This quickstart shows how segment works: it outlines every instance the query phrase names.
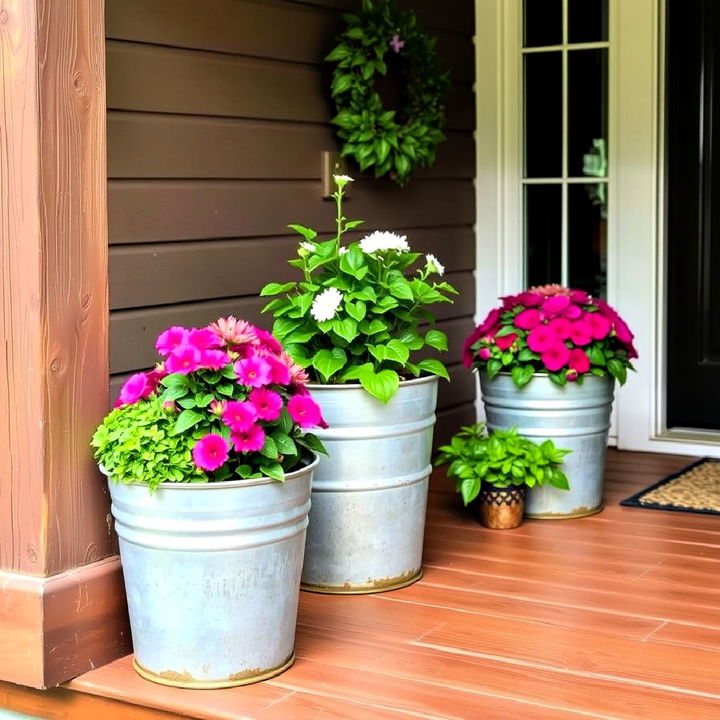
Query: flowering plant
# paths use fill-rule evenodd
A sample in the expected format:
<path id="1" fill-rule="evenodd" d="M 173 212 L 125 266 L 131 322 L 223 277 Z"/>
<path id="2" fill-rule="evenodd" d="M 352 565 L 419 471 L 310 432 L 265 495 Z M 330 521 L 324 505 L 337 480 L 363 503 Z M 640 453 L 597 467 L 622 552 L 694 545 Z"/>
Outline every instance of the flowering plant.
<path id="1" fill-rule="evenodd" d="M 405 236 L 377 230 L 358 241 L 343 245 L 343 233 L 363 223 L 356 220 L 349 221 L 343 216 L 342 201 L 345 185 L 353 180 L 346 176 L 335 176 L 337 191 L 333 194 L 337 210 L 335 238 L 322 242 L 316 241 L 317 232 L 300 225 L 289 225 L 304 238 L 299 244 L 297 258 L 288 263 L 301 270 L 304 279 L 299 282 L 271 283 L 262 288 L 261 295 L 282 295 L 268 303 L 262 311 L 272 311 L 275 318 L 273 331 L 296 363 L 305 368 L 314 380 L 324 383 L 358 381 L 367 392 L 386 403 L 398 389 L 400 376 L 418 376 L 422 371 L 449 379 L 445 366 L 436 358 L 426 358 L 416 362 L 410 360 L 411 354 L 427 346 L 442 351 L 447 350 L 447 338 L 442 331 L 420 327 L 422 322 L 434 322 L 434 317 L 424 306 L 435 303 L 452 302 L 448 295 L 458 293 L 448 282 L 429 281 L 431 275 L 443 276 L 444 268 L 432 254 L 425 255 L 425 264 L 410 275 L 409 268 L 421 258 L 421 254 L 411 252 Z"/>
<path id="2" fill-rule="evenodd" d="M 266 331 L 231 316 L 199 329 L 173 326 L 159 335 L 155 347 L 164 360 L 152 371 L 133 374 L 124 384 L 114 407 L 92 436 L 95 457 L 110 477 L 122 482 L 145 482 L 154 490 L 160 482 L 211 482 L 268 476 L 282 482 L 286 473 L 301 464 L 312 451 L 325 452 L 318 438 L 304 430 L 315 426 L 326 427 L 318 407 L 306 390 L 307 374 L 283 351 L 279 341 Z"/>
<path id="3" fill-rule="evenodd" d="M 609 374 L 623 384 L 626 380 L 627 369 L 634 369 L 630 361 L 637 356 L 631 331 L 616 311 L 603 300 L 590 297 L 586 292 L 557 285 L 529 288 L 520 294 L 502 297 L 502 307 L 494 308 L 466 340 L 463 349 L 463 361 L 466 367 L 474 366 L 487 372 L 490 378 L 502 371 L 511 373 L 514 383 L 520 388 L 530 381 L 534 373 L 547 373 L 551 380 L 561 386 L 570 381 L 581 382 L 587 373 L 603 377 Z"/>

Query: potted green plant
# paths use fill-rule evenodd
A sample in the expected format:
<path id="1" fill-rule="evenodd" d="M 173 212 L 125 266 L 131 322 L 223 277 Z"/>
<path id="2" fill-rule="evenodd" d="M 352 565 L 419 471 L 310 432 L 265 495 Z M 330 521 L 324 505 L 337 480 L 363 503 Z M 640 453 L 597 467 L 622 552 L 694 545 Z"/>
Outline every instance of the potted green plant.
<path id="1" fill-rule="evenodd" d="M 300 281 L 266 285 L 261 294 L 275 296 L 263 309 L 275 316 L 273 331 L 295 361 L 310 375 L 312 392 L 331 428 L 317 431 L 328 450 L 315 475 L 302 588 L 324 592 L 351 593 L 376 592 L 406 585 L 420 578 L 423 536 L 438 376 L 448 378 L 444 365 L 435 357 L 416 358 L 423 349 L 447 350 L 446 335 L 432 326 L 434 318 L 427 306 L 448 301 L 456 289 L 440 279 L 445 269 L 434 256 L 411 252 L 405 237 L 391 232 L 375 232 L 348 243 L 344 234 L 362 223 L 343 217 L 343 194 L 350 177 L 335 175 L 336 232 L 332 238 L 320 242 L 314 230 L 298 225 L 289 226 L 301 235 L 296 258 L 289 262 L 302 273 Z"/>
<path id="2" fill-rule="evenodd" d="M 153 371 L 133 374 L 122 387 L 116 405 L 93 434 L 92 445 L 102 471 L 107 474 L 127 593 L 136 669 L 146 679 L 170 685 L 206 688 L 245 684 L 276 675 L 292 664 L 299 588 L 312 476 L 323 444 L 305 429 L 324 424 L 318 407 L 306 390 L 306 373 L 290 359 L 270 333 L 230 316 L 202 328 L 172 327 L 159 335 L 155 347 L 164 359 Z"/>
<path id="3" fill-rule="evenodd" d="M 538 439 L 553 437 L 574 451 L 566 466 L 571 488 L 569 493 L 558 492 L 554 487 L 533 488 L 527 495 L 526 515 L 551 519 L 575 517 L 593 514 L 602 510 L 602 490 L 606 450 L 615 379 L 622 385 L 637 353 L 633 344 L 633 335 L 618 313 L 602 299 L 592 298 L 585 291 L 554 285 L 547 285 L 502 298 L 502 306 L 493 309 L 467 339 L 463 349 L 463 363 L 479 370 L 482 395 L 489 429 L 519 426 L 521 434 Z"/>
<path id="4" fill-rule="evenodd" d="M 502 430 L 498 429 L 488 436 L 485 432 L 485 422 L 470 426 L 463 427 L 451 439 L 450 443 L 439 448 L 435 463 L 436 467 L 448 464 L 447 475 L 456 478 L 456 489 L 461 495 L 465 505 L 472 504 L 481 523 L 489 528 L 504 529 L 518 527 L 522 522 L 526 488 L 551 486 L 565 491 L 569 489 L 567 476 L 560 468 L 569 450 L 557 448 L 550 439 L 539 444 L 518 434 L 517 427 Z"/>

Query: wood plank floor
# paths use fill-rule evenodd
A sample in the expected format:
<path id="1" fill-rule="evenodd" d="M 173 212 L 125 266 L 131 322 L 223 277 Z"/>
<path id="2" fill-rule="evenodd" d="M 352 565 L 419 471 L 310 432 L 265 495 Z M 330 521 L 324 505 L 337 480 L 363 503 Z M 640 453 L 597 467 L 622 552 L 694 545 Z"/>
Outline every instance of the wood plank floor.
<path id="1" fill-rule="evenodd" d="M 561 521 L 527 520 L 518 530 L 493 531 L 482 528 L 463 510 L 447 479 L 434 475 L 428 512 L 424 579 L 409 588 L 379 595 L 340 597 L 301 593 L 296 664 L 283 675 L 261 684 L 221 691 L 186 691 L 158 686 L 138 678 L 127 657 L 83 675 L 56 692 L 95 695 L 124 703 L 126 718 L 143 717 L 141 708 L 154 709 L 145 717 L 250 718 L 261 720 L 327 718 L 400 720 L 404 718 L 568 720 L 572 718 L 720 719 L 720 517 L 619 507 L 618 500 L 688 463 L 691 458 L 609 451 L 604 512 L 593 517 Z"/>

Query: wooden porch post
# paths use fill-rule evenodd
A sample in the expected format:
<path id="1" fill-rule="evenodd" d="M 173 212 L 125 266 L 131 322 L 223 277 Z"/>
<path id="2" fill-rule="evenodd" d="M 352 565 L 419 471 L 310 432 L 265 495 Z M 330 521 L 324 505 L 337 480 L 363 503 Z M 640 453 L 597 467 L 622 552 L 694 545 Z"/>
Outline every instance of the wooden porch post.
<path id="1" fill-rule="evenodd" d="M 49 687 L 128 652 L 129 640 L 119 564 L 113 549 L 107 496 L 90 455 L 90 434 L 107 409 L 108 342 L 104 0 L 0 0 L 0 470 L 0 679 L 36 687 Z"/>

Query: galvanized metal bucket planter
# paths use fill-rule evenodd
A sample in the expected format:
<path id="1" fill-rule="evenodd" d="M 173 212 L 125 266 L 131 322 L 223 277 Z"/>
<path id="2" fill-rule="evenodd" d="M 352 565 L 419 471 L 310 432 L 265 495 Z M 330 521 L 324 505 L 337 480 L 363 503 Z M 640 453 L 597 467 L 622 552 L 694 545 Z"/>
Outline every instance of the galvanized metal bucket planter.
<path id="1" fill-rule="evenodd" d="M 480 375 L 480 384 L 489 429 L 518 426 L 520 434 L 536 441 L 551 439 L 558 447 L 573 450 L 566 458 L 562 468 L 569 478 L 570 491 L 561 490 L 550 486 L 528 489 L 525 505 L 525 516 L 546 519 L 560 519 L 587 516 L 601 511 L 603 507 L 603 481 L 608 434 L 614 387 L 614 378 L 586 375 L 582 384 L 570 383 L 560 388 L 545 375 L 537 373 L 525 387 L 517 389 L 508 373 L 500 373 L 491 380 L 483 371 Z"/>
<path id="2" fill-rule="evenodd" d="M 318 461 L 288 475 L 284 484 L 267 478 L 208 484 L 162 483 L 152 495 L 145 484 L 109 484 L 125 582 L 134 650 L 134 667 L 141 676 L 158 683 L 188 688 L 220 688 L 252 683 L 278 675 L 293 663 L 296 619 L 312 477 Z"/>
<path id="3" fill-rule="evenodd" d="M 356 385 L 308 385 L 330 428 L 315 431 L 327 449 L 329 457 L 322 457 L 314 477 L 310 518 L 301 589 L 325 593 L 358 594 L 379 592 L 405 587 L 422 576 L 422 551 L 432 442 L 437 396 L 437 376 L 400 382 L 398 393 L 385 405 Z"/>

